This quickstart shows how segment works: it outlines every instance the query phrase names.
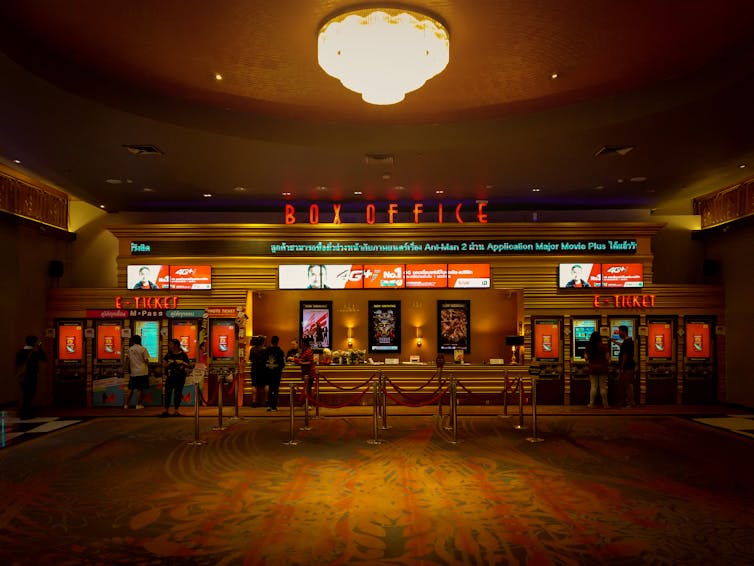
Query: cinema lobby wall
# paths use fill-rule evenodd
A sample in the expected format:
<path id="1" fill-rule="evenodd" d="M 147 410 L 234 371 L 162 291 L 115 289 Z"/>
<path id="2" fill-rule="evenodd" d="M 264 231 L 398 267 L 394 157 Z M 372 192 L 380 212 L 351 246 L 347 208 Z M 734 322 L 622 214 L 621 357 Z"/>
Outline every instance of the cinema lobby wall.
<path id="1" fill-rule="evenodd" d="M 744 350 L 730 351 L 739 329 L 731 325 L 730 304 L 741 304 L 741 293 L 749 294 L 740 286 L 727 283 L 727 261 L 736 245 L 720 243 L 727 238 L 738 238 L 734 230 L 707 240 L 692 239 L 693 216 L 657 218 L 618 211 L 615 222 L 591 222 L 584 213 L 560 214 L 560 218 L 583 218 L 578 222 L 560 222 L 554 212 L 548 222 L 522 222 L 523 212 L 511 222 L 499 218 L 489 224 L 367 225 L 351 223 L 335 226 L 283 225 L 277 215 L 258 215 L 259 224 L 220 224 L 217 218 L 202 217 L 206 223 L 178 224 L 178 219 L 193 220 L 192 215 L 165 214 L 137 215 L 92 213 L 76 230 L 74 239 L 64 234 L 51 234 L 4 218 L 3 235 L 16 250 L 16 265 L 25 265 L 12 292 L 28 299 L 26 308 L 13 311 L 17 343 L 29 330 L 39 333 L 59 317 L 82 316 L 86 309 L 112 309 L 115 296 L 133 293 L 125 289 L 125 268 L 135 260 L 128 247 L 131 241 L 186 240 L 210 239 L 231 242 L 246 238 L 287 240 L 325 240 L 402 241 L 407 238 L 429 240 L 526 238 L 634 238 L 640 246 L 630 260 L 644 264 L 646 285 L 641 293 L 658 297 L 651 315 L 712 315 L 725 331 L 716 341 L 718 360 L 718 400 L 754 407 L 754 395 L 746 374 L 730 373 L 730 367 L 743 367 L 738 358 Z M 180 294 L 180 308 L 203 308 L 209 306 L 246 306 L 250 315 L 249 331 L 269 335 L 278 334 L 284 341 L 297 334 L 298 301 L 307 298 L 306 292 L 277 290 L 277 264 L 286 263 L 490 262 L 492 290 L 466 291 L 406 291 L 312 291 L 315 298 L 333 301 L 334 320 L 333 343 L 336 348 L 344 344 L 349 323 L 356 348 L 366 346 L 366 303 L 370 300 L 402 300 L 404 312 L 402 360 L 415 353 L 430 362 L 436 353 L 434 304 L 437 298 L 470 298 L 472 302 L 472 350 L 467 359 L 477 364 L 496 357 L 511 358 L 504 345 L 504 336 L 529 330 L 532 317 L 543 316 L 599 316 L 604 320 L 611 314 L 637 315 L 643 323 L 646 312 L 595 312 L 592 293 L 566 293 L 557 290 L 556 264 L 561 261 L 609 261 L 611 256 L 459 256 L 281 257 L 202 256 L 199 250 L 185 249 L 180 257 L 149 257 L 149 263 L 199 263 L 213 265 L 213 291 Z M 736 256 L 735 270 L 752 281 L 752 260 L 743 254 Z M 46 269 L 50 259 L 58 259 L 66 265 L 65 274 L 51 281 Z M 701 272 L 703 259 L 713 259 L 726 267 L 711 278 Z M 38 256 L 36 268 L 28 268 L 24 250 L 39 248 L 45 251 Z M 40 384 L 40 402 L 51 405 L 52 399 L 49 382 Z M 418 349 L 411 333 L 420 325 L 423 343 Z M 3 403 L 14 399 L 15 391 L 6 385 L 3 389 Z M 222 218 L 236 219 L 239 215 L 233 213 Z M 175 223 L 149 223 L 157 219 Z M 745 325 L 740 317 L 733 315 L 738 324 Z M 739 246 L 745 248 L 746 234 Z"/>

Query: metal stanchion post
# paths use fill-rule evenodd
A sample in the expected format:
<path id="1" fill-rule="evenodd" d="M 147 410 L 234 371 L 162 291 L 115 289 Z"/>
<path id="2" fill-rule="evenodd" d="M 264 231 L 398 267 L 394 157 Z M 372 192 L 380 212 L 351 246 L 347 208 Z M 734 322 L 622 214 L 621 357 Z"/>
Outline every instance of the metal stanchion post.
<path id="1" fill-rule="evenodd" d="M 442 380 L 443 368 L 441 365 L 438 369 L 438 388 L 442 388 Z M 443 396 L 441 393 L 438 400 L 438 416 L 442 417 L 442 408 L 443 402 L 442 398 Z"/>
<path id="2" fill-rule="evenodd" d="M 373 438 L 366 441 L 371 444 L 381 444 L 382 440 L 378 438 L 378 427 L 377 423 L 379 412 L 379 385 L 378 380 L 374 382 L 373 391 Z"/>
<path id="3" fill-rule="evenodd" d="M 455 378 L 453 374 L 450 375 L 450 415 L 452 435 L 451 443 L 456 444 L 457 442 L 457 386 Z"/>
<path id="4" fill-rule="evenodd" d="M 206 444 L 206 441 L 199 439 L 199 385 L 198 381 L 194 381 L 194 440 L 187 443 L 187 444 L 195 446 Z"/>
<path id="5" fill-rule="evenodd" d="M 532 378 L 532 429 L 533 433 L 532 436 L 527 438 L 527 442 L 536 443 L 541 442 L 544 440 L 537 436 L 537 402 L 536 398 L 537 384 L 537 379 L 534 375 Z"/>
<path id="6" fill-rule="evenodd" d="M 504 374 L 504 379 L 503 402 L 503 414 L 498 416 L 502 418 L 509 418 L 508 411 L 508 396 L 509 382 L 508 369 L 505 369 Z"/>
<path id="7" fill-rule="evenodd" d="M 314 408 L 314 417 L 312 418 L 319 419 L 319 372 L 317 372 L 316 380 L 314 383 L 314 398 L 318 401 Z"/>
<path id="8" fill-rule="evenodd" d="M 523 381 L 520 376 L 517 380 L 517 386 L 519 390 L 519 424 L 513 427 L 518 430 L 527 430 L 527 428 L 524 424 L 523 405 Z"/>
<path id="9" fill-rule="evenodd" d="M 241 376 L 240 372 L 236 372 L 232 380 L 235 385 L 234 406 L 234 415 L 228 420 L 235 421 L 240 420 L 239 411 L 239 395 Z"/>
<path id="10" fill-rule="evenodd" d="M 218 425 L 211 430 L 215 431 L 221 431 L 227 428 L 223 424 L 223 385 L 225 374 L 218 374 L 218 378 L 217 382 L 218 386 Z"/>
<path id="11" fill-rule="evenodd" d="M 289 400 L 291 411 L 291 432 L 290 439 L 286 442 L 282 442 L 287 446 L 295 446 L 298 444 L 298 440 L 296 440 L 296 429 L 293 418 L 294 416 L 294 410 L 293 406 L 295 402 L 296 394 L 296 386 L 291 383 L 291 390 Z"/>
<path id="12" fill-rule="evenodd" d="M 387 406 L 386 383 L 386 379 L 383 372 L 380 371 L 378 380 L 380 384 L 380 397 L 381 403 L 382 423 L 381 427 L 384 431 L 390 428 L 387 423 Z"/>
<path id="13" fill-rule="evenodd" d="M 306 377 L 304 381 L 304 426 L 299 429 L 307 431 L 312 429 L 309 425 L 309 381 L 310 377 Z"/>

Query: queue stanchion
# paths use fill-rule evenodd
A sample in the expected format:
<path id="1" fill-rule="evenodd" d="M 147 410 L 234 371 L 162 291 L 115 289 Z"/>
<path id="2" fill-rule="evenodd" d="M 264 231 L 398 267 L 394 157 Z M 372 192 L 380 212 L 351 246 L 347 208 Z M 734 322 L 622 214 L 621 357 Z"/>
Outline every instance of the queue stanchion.
<path id="1" fill-rule="evenodd" d="M 218 373 L 218 377 L 217 381 L 218 391 L 217 395 L 218 401 L 218 425 L 211 430 L 215 431 L 221 431 L 227 428 L 223 424 L 223 385 L 226 374 L 222 374 Z"/>
<path id="2" fill-rule="evenodd" d="M 513 427 L 518 430 L 527 430 L 527 428 L 524 424 L 523 403 L 523 381 L 521 377 L 517 377 L 517 385 L 519 392 L 519 424 Z"/>
<path id="3" fill-rule="evenodd" d="M 509 382 L 509 378 L 508 369 L 505 369 L 504 374 L 504 379 L 503 402 L 503 414 L 498 416 L 502 418 L 509 418 L 508 411 L 508 398 Z"/>
<path id="4" fill-rule="evenodd" d="M 311 427 L 309 425 L 309 383 L 310 377 L 307 376 L 304 380 L 304 426 L 299 429 L 306 431 L 311 430 Z"/>
<path id="5" fill-rule="evenodd" d="M 443 377 L 443 365 L 438 365 L 438 389 L 442 387 Z M 443 404 L 443 396 L 441 392 L 438 401 L 438 416 L 442 418 L 443 410 L 442 411 Z M 438 363 L 440 359 L 438 355 Z"/>
<path id="6" fill-rule="evenodd" d="M 298 444 L 298 442 L 295 438 L 295 427 L 294 416 L 295 408 L 294 410 L 295 400 L 295 386 L 292 382 L 290 385 L 289 401 L 290 413 L 290 432 L 289 441 L 282 443 L 285 445 L 294 446 Z"/>
<path id="7" fill-rule="evenodd" d="M 386 430 L 390 428 L 387 423 L 387 405 L 386 384 L 387 380 L 382 371 L 380 371 L 378 380 L 380 384 L 381 418 L 382 424 L 381 426 L 382 430 Z"/>
<path id="8" fill-rule="evenodd" d="M 537 388 L 537 380 L 536 376 L 532 376 L 532 436 L 527 438 L 527 442 L 534 443 L 542 442 L 544 439 L 538 437 L 537 432 L 537 394 L 536 396 Z"/>
<path id="9" fill-rule="evenodd" d="M 196 379 L 194 382 L 194 437 L 193 441 L 189 441 L 187 444 L 195 446 L 198 446 L 206 444 L 206 441 L 200 439 L 199 422 L 199 398 L 200 394 L 199 383 Z"/>
<path id="10" fill-rule="evenodd" d="M 320 419 L 320 404 L 319 406 L 320 398 L 320 391 L 319 386 L 320 382 L 319 377 L 319 373 L 317 370 L 316 376 L 316 380 L 314 385 L 315 391 L 315 396 L 316 402 L 314 419 Z"/>
<path id="11" fill-rule="evenodd" d="M 369 444 L 381 444 L 382 440 L 378 436 L 378 426 L 377 424 L 379 412 L 379 380 L 375 380 L 373 387 L 373 438 L 366 441 Z"/>
<path id="12" fill-rule="evenodd" d="M 234 372 L 232 381 L 235 385 L 234 404 L 234 412 L 233 416 L 229 418 L 229 421 L 236 421 L 241 420 L 239 413 L 239 394 L 240 388 L 241 372 Z"/>
<path id="13" fill-rule="evenodd" d="M 451 372 L 450 381 L 450 416 L 452 435 L 451 443 L 456 445 L 457 441 L 457 384 L 454 376 Z"/>

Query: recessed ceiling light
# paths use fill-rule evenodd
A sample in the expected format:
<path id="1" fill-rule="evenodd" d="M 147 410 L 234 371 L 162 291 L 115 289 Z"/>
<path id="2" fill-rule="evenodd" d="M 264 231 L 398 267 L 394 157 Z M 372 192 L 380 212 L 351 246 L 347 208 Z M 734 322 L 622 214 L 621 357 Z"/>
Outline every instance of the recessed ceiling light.
<path id="1" fill-rule="evenodd" d="M 740 164 L 739 167 L 741 169 L 743 169 L 747 167 L 747 165 L 745 164 Z M 17 162 L 19 161 L 14 161 Z"/>
<path id="2" fill-rule="evenodd" d="M 439 195 L 443 195 L 444 194 L 444 190 L 439 189 L 435 191 L 435 194 Z"/>
<path id="3" fill-rule="evenodd" d="M 142 189 L 144 193 L 145 192 L 149 193 L 154 192 L 154 189 L 150 187 L 145 187 Z"/>
<path id="4" fill-rule="evenodd" d="M 634 176 L 636 177 L 631 177 L 629 180 L 632 182 L 643 182 L 647 181 L 647 177 L 641 176 Z"/>
<path id="5" fill-rule="evenodd" d="M 396 185 L 394 188 L 394 190 L 399 191 L 404 191 L 405 189 L 405 187 L 401 185 Z"/>
<path id="6" fill-rule="evenodd" d="M 363 192 L 359 190 L 357 190 L 352 193 L 357 196 L 363 195 Z"/>
<path id="7" fill-rule="evenodd" d="M 532 192 L 540 192 L 541 190 L 542 189 L 538 187 L 534 187 L 533 189 L 532 187 Z"/>
<path id="8" fill-rule="evenodd" d="M 558 73 L 554 72 L 555 73 L 551 73 L 550 78 L 553 80 L 557 79 L 559 77 Z"/>
<path id="9" fill-rule="evenodd" d="M 623 178 L 619 178 L 615 181 L 620 184 L 624 182 L 624 179 Z"/>
<path id="10" fill-rule="evenodd" d="M 207 198 L 211 198 L 213 195 L 210 193 L 205 193 L 204 192 L 203 197 Z"/>
<path id="11" fill-rule="evenodd" d="M 99 208 L 104 209 L 106 208 L 106 205 L 105 204 L 101 204 L 100 203 Z"/>
<path id="12" fill-rule="evenodd" d="M 288 191 L 284 192 L 281 192 L 282 196 L 286 197 L 290 197 L 291 196 L 291 192 L 287 192 Z"/>
<path id="13" fill-rule="evenodd" d="M 386 172 L 382 174 L 382 179 L 384 180 L 388 180 L 392 178 L 392 174 L 388 172 Z"/>
<path id="14" fill-rule="evenodd" d="M 12 162 L 18 164 L 22 163 L 21 162 L 21 161 L 17 159 L 13 159 Z"/>
<path id="15" fill-rule="evenodd" d="M 105 180 L 106 183 L 115 185 L 124 183 L 122 179 L 115 178 L 111 178 Z"/>
<path id="16" fill-rule="evenodd" d="M 602 185 L 598 185 L 594 187 L 594 190 L 603 190 L 605 187 Z"/>
<path id="17" fill-rule="evenodd" d="M 240 186 L 235 186 L 233 190 L 237 192 L 244 192 L 247 190 L 246 187 Z"/>
<path id="18" fill-rule="evenodd" d="M 221 73 L 215 73 L 215 78 L 218 82 L 219 81 L 223 80 L 223 77 Z"/>
<path id="19" fill-rule="evenodd" d="M 316 189 L 317 190 L 321 192 L 324 192 L 328 190 L 328 187 L 323 185 L 319 185 L 321 186 L 317 186 Z"/>

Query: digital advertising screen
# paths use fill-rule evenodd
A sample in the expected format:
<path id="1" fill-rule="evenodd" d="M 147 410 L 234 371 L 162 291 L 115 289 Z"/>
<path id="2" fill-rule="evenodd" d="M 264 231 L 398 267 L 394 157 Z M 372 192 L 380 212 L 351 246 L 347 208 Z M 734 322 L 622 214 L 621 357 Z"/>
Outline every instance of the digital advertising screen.
<path id="1" fill-rule="evenodd" d="M 711 356 L 711 325 L 707 322 L 694 322 L 688 321 L 685 325 L 686 349 L 686 357 L 690 359 L 709 359 Z"/>
<path id="2" fill-rule="evenodd" d="M 573 353 L 572 355 L 574 360 L 585 361 L 585 352 L 591 336 L 593 332 L 598 331 L 598 321 L 595 319 L 573 319 Z"/>
<path id="3" fill-rule="evenodd" d="M 406 288 L 446 288 L 448 284 L 447 275 L 447 264 L 407 264 L 405 267 L 405 284 Z"/>
<path id="4" fill-rule="evenodd" d="M 558 287 L 562 289 L 599 287 L 601 280 L 601 264 L 587 263 L 560 263 L 558 270 Z"/>
<path id="5" fill-rule="evenodd" d="M 437 301 L 438 347 L 438 351 L 442 352 L 446 351 L 453 352 L 456 350 L 463 350 L 468 354 L 470 351 L 470 301 L 465 300 L 461 301 Z"/>
<path id="6" fill-rule="evenodd" d="M 447 283 L 449 288 L 464 288 L 485 289 L 490 288 L 490 264 L 448 264 L 447 269 Z"/>
<path id="7" fill-rule="evenodd" d="M 378 265 L 363 265 L 363 286 L 365 289 L 396 288 L 405 288 L 404 269 L 404 264 L 382 264 Z"/>
<path id="8" fill-rule="evenodd" d="M 197 355 L 198 322 L 189 320 L 173 320 L 171 330 L 171 338 L 180 340 L 181 347 L 191 361 L 196 361 Z"/>
<path id="9" fill-rule="evenodd" d="M 210 319 L 210 350 L 212 359 L 216 361 L 231 361 L 235 360 L 236 339 L 236 328 L 234 319 Z"/>
<path id="10" fill-rule="evenodd" d="M 601 266 L 601 286 L 607 288 L 635 288 L 644 286 L 644 279 L 643 264 L 639 263 L 603 263 Z"/>
<path id="11" fill-rule="evenodd" d="M 159 321 L 155 320 L 133 320 L 133 334 L 141 336 L 143 346 L 147 349 L 151 363 L 160 362 L 159 341 Z"/>
<path id="12" fill-rule="evenodd" d="M 82 362 L 84 357 L 83 324 L 79 321 L 73 322 L 59 322 L 57 329 L 58 344 L 57 351 L 57 359 L 64 362 Z"/>
<path id="13" fill-rule="evenodd" d="M 635 339 L 635 319 L 629 318 L 626 319 L 612 318 L 609 321 L 611 336 L 611 340 L 614 340 L 618 342 L 611 342 L 611 360 L 616 362 L 619 358 L 620 346 L 619 326 L 624 325 L 628 327 L 628 336 Z M 635 351 L 635 358 L 638 353 L 638 351 Z"/>
<path id="14" fill-rule="evenodd" d="M 541 360 L 556 359 L 560 359 L 560 322 L 557 320 L 540 319 L 534 321 L 534 357 Z"/>
<path id="15" fill-rule="evenodd" d="M 133 290 L 159 290 L 164 289 L 166 290 L 170 288 L 170 274 L 168 265 L 151 265 L 137 264 L 137 265 L 127 265 L 127 288 Z"/>
<path id="16" fill-rule="evenodd" d="M 673 325 L 667 321 L 652 321 L 647 324 L 648 331 L 647 336 L 648 341 L 647 348 L 647 354 L 650 359 L 673 359 Z"/>
<path id="17" fill-rule="evenodd" d="M 121 338 L 122 325 L 120 322 L 112 321 L 96 322 L 96 359 L 99 361 L 121 361 L 123 352 L 122 349 L 122 336 Z"/>
<path id="18" fill-rule="evenodd" d="M 376 301 L 369 301 L 369 352 L 400 352 L 401 348 L 401 326 L 400 305 L 399 301 L 386 302 Z"/>
<path id="19" fill-rule="evenodd" d="M 208 290 L 212 289 L 211 278 L 212 269 L 210 265 L 196 266 L 183 266 L 169 265 L 169 288 L 172 290 Z"/>
<path id="20" fill-rule="evenodd" d="M 332 301 L 310 302 L 305 302 L 301 301 L 299 305 L 300 315 L 300 339 L 309 338 L 311 346 L 313 350 L 321 350 L 325 348 L 331 348 L 332 332 Z"/>
<path id="21" fill-rule="evenodd" d="M 278 289 L 302 290 L 313 289 L 361 289 L 363 285 L 363 265 L 341 264 L 299 264 L 295 265 L 278 265 Z"/>

